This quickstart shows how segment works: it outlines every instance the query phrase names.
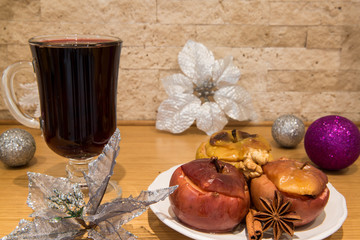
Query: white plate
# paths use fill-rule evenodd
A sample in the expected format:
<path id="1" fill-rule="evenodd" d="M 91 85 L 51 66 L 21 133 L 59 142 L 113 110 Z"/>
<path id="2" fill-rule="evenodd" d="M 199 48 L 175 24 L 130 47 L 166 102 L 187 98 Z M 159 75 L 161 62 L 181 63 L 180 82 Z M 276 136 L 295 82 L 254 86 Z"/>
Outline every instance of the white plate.
<path id="1" fill-rule="evenodd" d="M 318 240 L 323 239 L 331 235 L 341 227 L 347 216 L 346 199 L 328 182 L 328 187 L 330 191 L 330 198 L 324 210 L 316 220 L 309 224 L 303 227 L 297 228 L 293 237 L 293 239 L 304 240 Z M 239 230 L 233 233 L 219 234 L 210 234 L 194 230 L 185 226 L 178 221 L 171 210 L 169 200 L 167 197 L 165 200 L 157 203 L 150 206 L 151 209 L 164 224 L 184 235 L 191 238 L 199 240 L 246 240 L 248 239 L 245 226 L 240 226 Z M 148 189 L 151 190 L 168 187 L 169 182 L 172 175 L 176 168 L 180 166 L 180 165 L 173 167 L 166 171 L 158 175 L 158 176 L 149 187 Z M 264 239 L 271 239 L 271 236 L 265 234 Z M 283 235 L 284 239 L 287 236 Z"/>

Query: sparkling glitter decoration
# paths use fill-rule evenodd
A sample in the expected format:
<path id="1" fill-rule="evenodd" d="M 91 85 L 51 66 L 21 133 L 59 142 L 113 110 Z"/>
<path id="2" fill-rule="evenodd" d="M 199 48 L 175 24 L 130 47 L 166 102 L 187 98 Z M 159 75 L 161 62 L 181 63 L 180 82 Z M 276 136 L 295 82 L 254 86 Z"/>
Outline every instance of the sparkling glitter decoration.
<path id="1" fill-rule="evenodd" d="M 304 144 L 306 152 L 310 159 L 316 164 L 322 168 L 329 170 L 336 170 L 348 167 L 356 161 L 360 154 L 360 133 L 358 127 L 348 119 L 340 116 L 330 115 L 318 119 L 310 125 L 305 135 Z"/>
<path id="2" fill-rule="evenodd" d="M 30 172 L 28 173 L 29 183 L 29 192 L 27 203 L 34 211 L 31 215 L 34 219 L 30 221 L 22 219 L 14 231 L 7 236 L 3 237 L 2 240 L 10 240 L 35 239 L 39 240 L 62 239 L 82 239 L 86 238 L 95 240 L 136 239 L 136 236 L 122 228 L 122 225 L 140 215 L 147 210 L 149 205 L 165 199 L 177 188 L 177 186 L 149 191 L 143 191 L 136 197 L 123 198 L 119 197 L 109 202 L 101 204 L 101 202 L 110 178 L 112 176 L 116 158 L 119 152 L 120 131 L 117 129 L 105 147 L 102 153 L 97 159 L 92 162 L 88 172 L 85 177 L 89 188 L 89 201 L 85 203 L 84 196 L 78 184 L 72 184 L 68 178 L 57 178 L 43 174 Z"/>
<path id="3" fill-rule="evenodd" d="M 0 160 L 8 166 L 13 167 L 17 167 L 26 165 L 34 156 L 36 150 L 36 146 L 35 141 L 32 135 L 27 131 L 22 129 L 14 128 L 15 129 L 10 129 L 6 131 L 0 135 Z"/>
<path id="4" fill-rule="evenodd" d="M 186 130 L 196 121 L 196 127 L 210 135 L 218 131 L 222 130 L 228 121 L 227 117 L 240 121 L 256 120 L 256 114 L 253 108 L 250 94 L 243 88 L 237 84 L 240 77 L 240 70 L 233 63 L 233 58 L 229 56 L 219 60 L 215 60 L 213 53 L 202 44 L 189 40 L 180 52 L 178 56 L 178 62 L 183 74 L 174 74 L 163 79 L 162 80 L 165 90 L 169 97 L 160 104 L 157 115 L 156 128 L 174 133 L 180 133 Z"/>
<path id="5" fill-rule="evenodd" d="M 272 136 L 274 139 L 280 146 L 288 148 L 292 148 L 297 146 L 302 140 L 305 134 L 305 126 L 303 122 L 297 117 L 293 115 L 289 114 L 287 115 L 283 115 L 276 119 L 274 122 L 272 126 Z"/>

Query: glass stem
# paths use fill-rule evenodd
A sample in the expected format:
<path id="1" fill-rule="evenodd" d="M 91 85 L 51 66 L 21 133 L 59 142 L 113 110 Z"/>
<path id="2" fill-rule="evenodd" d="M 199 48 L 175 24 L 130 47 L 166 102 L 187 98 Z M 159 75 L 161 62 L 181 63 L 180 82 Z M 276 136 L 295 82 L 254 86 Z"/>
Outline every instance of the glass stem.
<path id="1" fill-rule="evenodd" d="M 87 188 L 87 185 L 84 177 L 84 173 L 88 173 L 88 164 L 94 160 L 97 159 L 93 157 L 93 158 L 84 159 L 80 160 L 76 159 L 72 159 L 70 158 L 67 165 L 66 166 L 66 170 L 68 179 L 73 183 L 75 183 L 79 184 L 79 186 L 83 188 Z"/>

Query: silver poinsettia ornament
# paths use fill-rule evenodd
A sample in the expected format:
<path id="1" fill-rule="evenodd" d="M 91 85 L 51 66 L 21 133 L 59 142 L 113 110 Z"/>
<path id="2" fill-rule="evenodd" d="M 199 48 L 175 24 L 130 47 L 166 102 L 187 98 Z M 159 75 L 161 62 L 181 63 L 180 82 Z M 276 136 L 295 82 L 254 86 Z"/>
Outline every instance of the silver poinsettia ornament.
<path id="1" fill-rule="evenodd" d="M 250 94 L 242 87 L 236 84 L 240 77 L 240 70 L 233 63 L 233 58 L 229 56 L 219 60 L 215 59 L 213 53 L 206 48 L 203 44 L 189 40 L 178 55 L 178 62 L 182 73 L 171 75 L 162 80 L 165 90 L 169 97 L 161 103 L 158 109 L 156 124 L 156 128 L 160 130 L 165 130 L 174 133 L 180 133 L 188 129 L 196 120 L 196 126 L 209 135 L 222 129 L 228 122 L 228 117 L 240 121 L 253 120 L 257 117 L 253 107 Z"/>
<path id="2" fill-rule="evenodd" d="M 29 192 L 27 203 L 34 211 L 31 215 L 32 221 L 22 219 L 14 231 L 7 236 L 3 237 L 2 240 L 13 240 L 28 239 L 47 240 L 51 239 L 56 240 L 86 238 L 97 240 L 136 239 L 134 235 L 122 228 L 122 225 L 145 212 L 148 208 L 148 206 L 164 199 L 175 190 L 177 186 L 150 191 L 142 191 L 139 196 L 124 198 L 119 197 L 109 202 L 101 204 L 105 192 L 116 162 L 115 160 L 119 152 L 120 131 L 117 129 L 104 149 L 101 155 L 89 165 L 89 172 L 84 176 L 88 185 L 89 194 L 87 203 L 79 185 L 71 183 L 67 178 L 57 178 L 43 174 L 30 172 L 28 173 L 29 183 Z"/>

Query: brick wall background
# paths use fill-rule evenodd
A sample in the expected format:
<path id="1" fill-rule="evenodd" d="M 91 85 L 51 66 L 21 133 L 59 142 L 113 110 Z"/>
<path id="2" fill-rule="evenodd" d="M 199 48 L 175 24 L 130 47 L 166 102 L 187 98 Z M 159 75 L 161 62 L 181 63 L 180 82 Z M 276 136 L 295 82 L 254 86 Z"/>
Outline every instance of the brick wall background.
<path id="1" fill-rule="evenodd" d="M 311 121 L 328 114 L 339 114 L 355 121 L 360 121 L 360 1 L 296 0 L 281 1 L 255 0 L 60 0 L 0 0 L 0 72 L 13 63 L 22 60 L 31 60 L 30 52 L 26 41 L 33 36 L 47 34 L 104 34 L 118 36 L 124 40 L 121 58 L 118 93 L 118 120 L 155 120 L 157 107 L 167 97 L 162 87 L 161 78 L 180 71 L 177 62 L 177 55 L 188 39 L 203 43 L 214 53 L 217 59 L 232 54 L 236 65 L 243 71 L 239 83 L 251 93 L 260 120 L 273 120 L 282 114 L 289 113 L 296 115 L 305 121 Z M 0 98 L 0 119 L 12 119 L 3 102 Z"/>

